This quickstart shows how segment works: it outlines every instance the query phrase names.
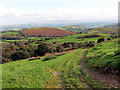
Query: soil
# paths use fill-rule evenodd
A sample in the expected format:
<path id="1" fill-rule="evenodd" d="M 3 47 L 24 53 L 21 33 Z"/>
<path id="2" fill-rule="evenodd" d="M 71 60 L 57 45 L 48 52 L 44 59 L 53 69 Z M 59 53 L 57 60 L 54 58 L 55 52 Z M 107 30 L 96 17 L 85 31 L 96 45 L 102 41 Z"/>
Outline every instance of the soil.
<path id="1" fill-rule="evenodd" d="M 120 75 L 108 74 L 103 74 L 98 71 L 94 71 L 87 68 L 85 64 L 85 61 L 87 52 L 86 51 L 82 59 L 80 64 L 83 70 L 84 71 L 94 79 L 102 82 L 109 86 L 114 87 L 120 88 Z"/>

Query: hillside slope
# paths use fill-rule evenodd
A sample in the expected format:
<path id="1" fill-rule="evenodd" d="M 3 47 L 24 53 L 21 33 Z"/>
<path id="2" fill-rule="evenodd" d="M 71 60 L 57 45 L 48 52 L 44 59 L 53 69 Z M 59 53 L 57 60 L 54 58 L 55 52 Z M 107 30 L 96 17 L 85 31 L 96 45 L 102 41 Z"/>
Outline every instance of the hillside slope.
<path id="1" fill-rule="evenodd" d="M 53 56 L 49 56 L 41 57 L 41 59 L 39 59 L 32 61 L 28 61 L 28 59 L 7 63 L 2 65 L 3 67 L 3 88 L 89 88 L 89 86 L 92 87 L 96 88 L 105 87 L 102 83 L 95 80 L 92 80 L 89 75 L 85 74 L 85 73 L 81 68 L 80 64 L 79 64 L 85 51 L 86 50 L 80 49 L 78 49 L 67 53 L 63 55 L 55 56 L 54 60 L 49 58 Z M 46 60 L 46 57 L 48 61 L 43 61 Z"/>
<path id="2" fill-rule="evenodd" d="M 119 48 L 118 43 L 120 43 L 119 39 L 112 39 L 114 40 L 103 42 L 105 43 L 98 44 L 97 46 L 90 49 L 89 50 L 87 57 L 87 59 L 86 63 L 88 67 L 93 69 L 98 70 L 102 72 L 109 73 L 114 73 L 114 74 L 120 71 L 120 58 L 119 60 L 120 56 L 120 52 Z"/>

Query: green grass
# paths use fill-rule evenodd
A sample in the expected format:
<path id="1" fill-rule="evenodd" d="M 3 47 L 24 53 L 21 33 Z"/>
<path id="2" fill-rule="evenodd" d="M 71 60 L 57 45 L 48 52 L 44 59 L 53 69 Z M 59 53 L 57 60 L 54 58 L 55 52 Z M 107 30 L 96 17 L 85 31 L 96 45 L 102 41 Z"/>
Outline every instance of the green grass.
<path id="1" fill-rule="evenodd" d="M 87 50 L 85 49 L 77 49 L 73 51 L 72 51 L 60 56 L 47 56 L 41 57 L 41 59 L 34 60 L 32 61 L 28 61 L 28 59 L 2 64 L 2 70 L 3 88 L 61 88 L 62 86 L 66 88 L 86 88 L 86 85 L 83 83 L 87 83 L 90 87 L 97 88 L 106 87 L 99 81 L 95 80 L 88 75 L 87 74 L 81 67 L 80 64 L 81 61 L 85 51 Z M 87 57 L 87 61 L 86 63 L 89 68 L 93 67 L 100 67 L 108 64 L 118 69 L 120 68 L 120 60 L 118 60 L 119 56 L 115 56 L 115 51 L 119 50 L 118 49 L 118 39 L 113 39 L 115 40 L 103 42 L 92 48 L 90 48 Z M 71 35 L 62 37 L 58 37 L 55 39 L 53 39 L 45 41 L 44 42 L 48 43 L 57 42 L 61 43 L 68 42 L 78 42 L 93 41 L 97 42 L 98 38 L 100 38 L 101 37 L 95 38 L 91 38 L 77 39 L 77 37 L 80 37 L 88 34 L 77 34 L 75 35 Z M 21 41 L 29 39 L 38 40 L 44 39 L 44 37 L 27 37 L 26 39 L 22 39 Z M 109 37 L 109 34 L 99 34 L 106 38 Z M 20 41 L 18 40 L 6 40 L 9 41 Z M 33 45 L 37 45 L 34 41 Z"/>
<path id="2" fill-rule="evenodd" d="M 6 32 L 2 33 L 3 35 L 6 34 L 15 34 L 13 35 L 20 33 L 18 32 Z"/>
<path id="3" fill-rule="evenodd" d="M 120 67 L 117 68 L 118 65 L 120 65 L 120 58 L 119 60 L 120 56 L 119 55 L 115 55 L 115 53 L 118 49 L 118 39 L 114 39 L 114 40 L 102 43 L 97 45 L 97 46 L 90 49 L 88 55 L 87 54 L 88 59 L 87 62 L 87 66 L 91 68 L 92 67 L 100 67 L 107 66 L 105 67 L 109 66 L 107 67 L 111 66 L 116 69 L 120 69 Z"/>
<path id="4" fill-rule="evenodd" d="M 80 26 L 68 25 L 63 25 L 65 26 L 59 27 L 57 28 L 60 29 L 70 31 L 74 31 L 76 32 L 85 31 L 87 28 L 88 27 Z"/>
<path id="5" fill-rule="evenodd" d="M 56 37 L 56 38 L 44 41 L 45 39 L 49 38 L 51 37 L 24 37 L 26 38 L 22 37 L 24 39 L 16 40 L 4 40 L 5 42 L 9 42 L 22 41 L 28 41 L 28 39 L 33 40 L 43 40 L 43 41 L 39 41 L 40 42 L 50 43 L 57 42 L 62 44 L 63 43 L 68 42 L 72 42 L 81 43 L 87 41 L 93 41 L 97 42 L 97 40 L 101 37 L 91 38 L 78 39 L 76 38 L 86 35 L 90 35 L 88 34 L 78 34 L 74 35 L 70 35 L 61 37 Z M 107 38 L 111 35 L 109 34 L 98 34 L 101 35 L 104 37 Z M 38 41 L 35 41 L 36 42 L 31 43 L 33 46 L 34 44 L 34 46 L 39 44 Z M 12 32 L 6 32 L 9 33 L 14 33 Z"/>
<path id="6" fill-rule="evenodd" d="M 80 37 L 86 35 L 90 35 L 88 34 L 78 34 L 74 35 L 71 35 L 62 37 L 58 37 L 58 38 L 45 41 L 47 43 L 57 42 L 61 43 L 70 42 L 74 42 L 78 43 L 88 41 L 93 41 L 97 42 L 97 40 L 101 37 L 91 38 L 87 38 L 81 39 L 77 39 L 77 37 Z M 110 36 L 110 34 L 98 34 L 101 35 L 106 38 Z"/>
<path id="7" fill-rule="evenodd" d="M 2 40 L 5 42 L 10 42 L 21 41 L 29 41 L 26 39 L 17 39 L 15 40 Z"/>
<path id="8" fill-rule="evenodd" d="M 12 62 L 8 63 L 2 65 L 3 69 L 3 88 L 44 88 L 48 86 L 51 86 L 51 84 L 58 85 L 55 83 L 58 83 L 57 80 L 56 80 L 53 78 L 52 77 L 55 77 L 50 73 L 55 72 L 57 72 L 58 73 L 62 71 L 65 71 L 64 75 L 62 77 L 68 77 L 68 75 L 67 75 L 72 67 L 74 67 L 73 69 L 76 71 L 70 73 L 74 77 L 63 79 L 69 82 L 66 83 L 72 84 L 71 85 L 76 83 L 76 81 L 78 85 L 76 86 L 81 87 L 85 87 L 82 83 L 78 78 L 77 73 L 76 75 L 74 74 L 79 72 L 78 70 L 79 66 L 76 67 L 80 59 L 79 58 L 81 54 L 81 52 L 80 50 L 76 50 L 74 51 L 69 53 L 61 56 L 58 56 L 54 59 L 47 61 L 41 61 L 44 60 L 44 57 L 38 60 L 32 61 L 28 61 L 27 59 L 19 61 Z M 70 58 L 71 55 L 75 57 Z M 70 86 L 64 86 L 67 87 L 72 87 Z M 51 77 L 52 79 L 52 81 L 51 82 Z M 73 82 L 70 81 L 72 80 Z M 78 54 L 75 54 L 76 53 Z"/>
<path id="9" fill-rule="evenodd" d="M 27 37 L 28 39 L 39 40 L 44 40 L 50 37 Z"/>
<path id="10" fill-rule="evenodd" d="M 101 87 L 101 84 L 97 82 L 95 81 L 97 80 L 92 80 L 90 76 L 86 75 L 82 69 L 81 70 L 80 62 L 81 58 L 83 55 L 84 49 L 78 49 L 76 50 L 75 50 L 60 56 L 56 56 L 56 58 L 51 59 L 47 61 L 42 61 L 47 57 L 41 57 L 41 59 L 30 61 L 27 60 L 29 59 L 22 60 L 20 61 L 10 62 L 2 65 L 2 70 L 3 88 L 60 88 L 63 86 L 66 88 L 86 88 L 86 87 L 83 82 L 86 81 L 91 87 L 95 82 L 96 84 L 97 85 L 92 87 Z M 80 75 L 84 75 L 83 76 L 80 80 Z M 93 83 L 90 83 L 91 82 Z"/>

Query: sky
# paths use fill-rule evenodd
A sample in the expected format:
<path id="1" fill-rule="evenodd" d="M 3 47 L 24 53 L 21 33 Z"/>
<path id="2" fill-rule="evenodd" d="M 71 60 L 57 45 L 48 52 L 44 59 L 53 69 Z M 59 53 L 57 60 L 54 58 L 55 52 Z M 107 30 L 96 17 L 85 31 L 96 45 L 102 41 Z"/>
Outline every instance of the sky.
<path id="1" fill-rule="evenodd" d="M 17 24 L 34 23 L 50 22 L 55 21 L 61 21 L 59 20 L 74 22 L 81 22 L 79 23 L 86 22 L 117 22 L 118 18 L 118 4 L 119 0 L 0 0 L 0 25 L 6 25 Z"/>

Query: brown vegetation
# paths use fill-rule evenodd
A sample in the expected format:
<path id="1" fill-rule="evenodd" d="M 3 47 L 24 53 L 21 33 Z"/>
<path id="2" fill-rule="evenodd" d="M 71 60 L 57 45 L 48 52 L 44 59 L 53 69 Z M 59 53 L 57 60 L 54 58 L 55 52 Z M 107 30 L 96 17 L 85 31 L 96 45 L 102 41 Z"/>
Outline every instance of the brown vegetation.
<path id="1" fill-rule="evenodd" d="M 53 28 L 43 27 L 39 27 L 41 28 L 35 28 L 25 29 L 23 32 L 24 35 L 27 36 L 62 36 L 69 35 L 78 34 L 75 32 L 67 31 L 59 29 Z"/>
<path id="2" fill-rule="evenodd" d="M 86 36 L 79 37 L 76 39 L 86 38 L 90 38 L 101 37 L 101 35 L 84 35 Z"/>

